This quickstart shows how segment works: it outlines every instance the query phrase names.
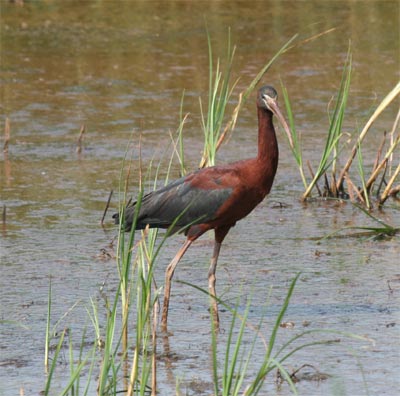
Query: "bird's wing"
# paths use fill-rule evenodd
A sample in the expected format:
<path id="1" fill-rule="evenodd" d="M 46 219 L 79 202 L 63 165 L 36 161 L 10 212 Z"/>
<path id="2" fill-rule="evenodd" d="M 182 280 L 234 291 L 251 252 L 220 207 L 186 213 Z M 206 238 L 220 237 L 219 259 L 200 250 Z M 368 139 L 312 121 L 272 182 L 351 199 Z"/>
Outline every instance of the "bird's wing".
<path id="1" fill-rule="evenodd" d="M 232 195 L 233 188 L 222 183 L 221 180 L 227 172 L 220 169 L 216 172 L 214 168 L 208 168 L 190 174 L 144 196 L 141 202 L 139 214 L 136 226 L 136 229 L 143 229 L 148 225 L 152 227 L 166 228 L 173 224 L 177 227 L 184 227 L 193 224 L 198 224 L 207 222 L 214 220 L 216 212 L 228 199 Z M 136 203 L 126 209 L 126 226 L 130 227 L 134 217 Z"/>

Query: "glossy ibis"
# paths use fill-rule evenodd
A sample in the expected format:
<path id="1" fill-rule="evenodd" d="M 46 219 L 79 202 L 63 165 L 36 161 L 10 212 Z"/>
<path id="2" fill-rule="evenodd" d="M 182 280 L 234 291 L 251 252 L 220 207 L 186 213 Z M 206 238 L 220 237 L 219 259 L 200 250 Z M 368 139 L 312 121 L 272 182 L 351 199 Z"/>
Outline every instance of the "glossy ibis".
<path id="1" fill-rule="evenodd" d="M 151 228 L 168 228 L 174 224 L 174 231 L 184 229 L 187 239 L 168 266 L 166 272 L 164 298 L 161 327 L 166 330 L 171 286 L 171 282 L 176 266 L 190 245 L 206 231 L 213 229 L 215 233 L 215 241 L 213 254 L 208 274 L 209 291 L 212 296 L 216 297 L 215 286 L 216 281 L 215 274 L 221 245 L 230 228 L 234 226 L 236 222 L 250 213 L 263 199 L 270 192 L 278 165 L 278 144 L 272 120 L 274 114 L 278 117 L 288 136 L 289 141 L 292 141 L 290 132 L 286 122 L 277 104 L 277 92 L 271 86 L 264 86 L 258 90 L 257 100 L 258 122 L 258 155 L 254 158 L 238 161 L 227 165 L 215 166 L 202 169 L 189 174 L 173 182 L 162 188 L 145 195 L 142 199 L 135 229 L 144 229 L 147 225 Z M 124 212 L 124 223 L 125 231 L 130 231 L 135 215 L 135 202 L 127 207 Z M 216 298 L 213 298 L 213 315 L 217 326 L 219 322 Z M 114 214 L 115 224 L 119 224 L 119 214 Z"/>

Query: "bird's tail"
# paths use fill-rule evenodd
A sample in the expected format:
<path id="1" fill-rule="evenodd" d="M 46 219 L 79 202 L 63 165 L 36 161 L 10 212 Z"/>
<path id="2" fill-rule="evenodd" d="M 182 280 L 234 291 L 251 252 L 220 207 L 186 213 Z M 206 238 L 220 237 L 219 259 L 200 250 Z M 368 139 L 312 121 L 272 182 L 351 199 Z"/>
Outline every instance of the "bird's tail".
<path id="1" fill-rule="evenodd" d="M 123 217 L 123 222 L 122 226 L 124 231 L 127 232 L 131 231 L 133 218 L 133 214 L 132 209 L 131 211 L 132 206 L 128 206 L 124 209 L 123 213 L 124 219 Z M 114 224 L 120 224 L 121 214 L 122 213 L 114 213 L 112 217 L 114 220 Z"/>

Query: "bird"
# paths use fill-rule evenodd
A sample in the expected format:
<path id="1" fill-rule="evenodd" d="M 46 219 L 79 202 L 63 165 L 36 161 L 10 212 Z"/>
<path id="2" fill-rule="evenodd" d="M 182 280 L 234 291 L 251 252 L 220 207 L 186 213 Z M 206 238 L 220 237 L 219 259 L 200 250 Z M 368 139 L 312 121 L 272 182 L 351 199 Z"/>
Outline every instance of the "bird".
<path id="1" fill-rule="evenodd" d="M 240 220 L 245 217 L 269 194 L 277 171 L 279 154 L 277 138 L 273 122 L 273 114 L 277 117 L 284 129 L 291 145 L 292 141 L 291 133 L 277 102 L 278 95 L 273 87 L 266 85 L 258 90 L 256 102 L 258 118 L 258 152 L 256 157 L 237 161 L 232 163 L 203 168 L 195 171 L 143 196 L 140 203 L 130 203 L 121 214 L 117 213 L 112 216 L 118 225 L 122 214 L 121 224 L 128 233 L 134 225 L 136 230 L 142 230 L 148 227 L 170 229 L 171 233 L 184 232 L 186 240 L 167 267 L 165 274 L 164 297 L 161 324 L 163 330 L 167 330 L 168 314 L 172 279 L 177 265 L 192 243 L 209 230 L 214 230 L 214 248 L 208 272 L 208 287 L 211 298 L 214 324 L 219 328 L 218 306 L 216 292 L 216 273 L 217 263 L 222 243 L 231 228 Z"/>

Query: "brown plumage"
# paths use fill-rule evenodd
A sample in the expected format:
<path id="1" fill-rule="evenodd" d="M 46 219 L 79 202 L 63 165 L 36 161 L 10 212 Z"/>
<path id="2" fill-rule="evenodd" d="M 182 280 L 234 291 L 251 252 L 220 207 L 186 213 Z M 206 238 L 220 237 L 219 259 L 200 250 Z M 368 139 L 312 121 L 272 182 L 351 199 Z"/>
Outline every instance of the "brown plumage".
<path id="1" fill-rule="evenodd" d="M 279 152 L 275 131 L 272 120 L 274 114 L 278 117 L 286 132 L 291 142 L 291 135 L 288 127 L 277 104 L 277 94 L 274 88 L 266 86 L 259 89 L 257 97 L 258 125 L 258 155 L 254 158 L 238 161 L 227 165 L 217 166 L 201 169 L 173 182 L 162 188 L 146 195 L 142 199 L 135 229 L 143 229 L 148 225 L 152 228 L 167 228 L 174 224 L 174 231 L 185 229 L 186 241 L 166 269 L 164 300 L 162 319 L 162 327 L 166 330 L 169 303 L 171 282 L 176 266 L 192 242 L 209 230 L 214 229 L 215 235 L 214 252 L 212 258 L 208 276 L 210 294 L 215 298 L 215 274 L 220 247 L 230 228 L 234 226 L 236 222 L 250 213 L 263 199 L 270 192 L 277 169 Z M 136 202 L 125 209 L 124 222 L 126 232 L 131 229 L 134 217 Z M 213 299 L 213 311 L 215 323 L 219 323 L 216 299 Z M 119 223 L 119 215 L 115 214 L 115 222 Z"/>

